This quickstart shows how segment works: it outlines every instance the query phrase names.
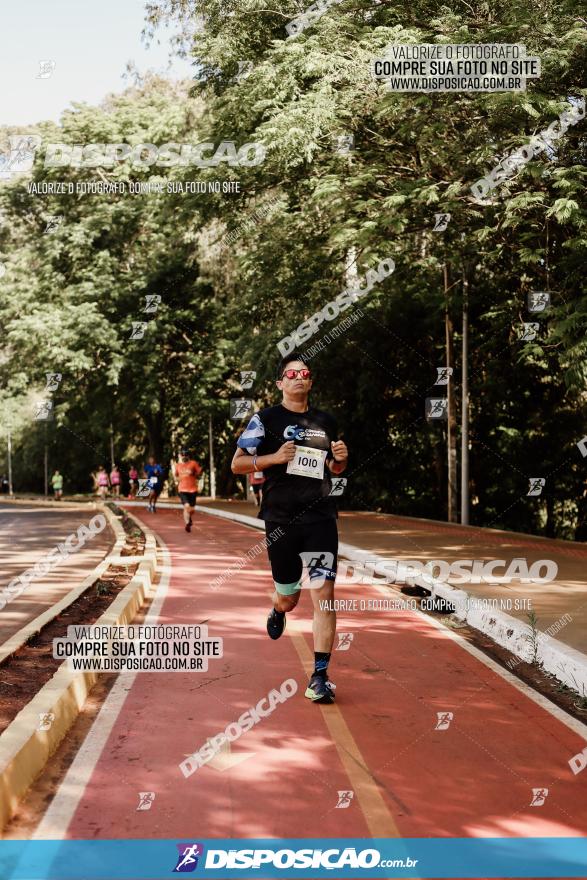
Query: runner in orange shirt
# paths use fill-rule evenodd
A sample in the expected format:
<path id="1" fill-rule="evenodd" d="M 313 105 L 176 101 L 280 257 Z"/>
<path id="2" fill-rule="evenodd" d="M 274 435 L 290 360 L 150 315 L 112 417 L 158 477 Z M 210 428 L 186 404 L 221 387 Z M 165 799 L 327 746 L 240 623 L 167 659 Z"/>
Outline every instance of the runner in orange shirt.
<path id="1" fill-rule="evenodd" d="M 194 460 L 190 459 L 189 450 L 183 448 L 180 452 L 180 461 L 175 465 L 174 472 L 175 479 L 178 481 L 178 490 L 180 499 L 183 505 L 183 515 L 185 526 L 185 531 L 190 533 L 192 525 L 192 515 L 195 510 L 198 487 L 198 476 L 202 473 L 202 469 L 198 463 Z"/>

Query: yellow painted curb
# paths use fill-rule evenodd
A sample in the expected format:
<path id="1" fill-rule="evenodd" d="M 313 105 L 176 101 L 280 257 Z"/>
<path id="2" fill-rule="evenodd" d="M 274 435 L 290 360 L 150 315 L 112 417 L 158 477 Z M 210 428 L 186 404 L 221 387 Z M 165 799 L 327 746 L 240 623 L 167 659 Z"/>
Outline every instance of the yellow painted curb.
<path id="1" fill-rule="evenodd" d="M 76 719 L 88 695 L 101 673 L 91 672 L 70 672 L 65 660 L 53 676 L 20 712 L 0 736 L 0 833 L 16 812 L 19 802 L 59 745 Z M 156 538 L 149 528 L 135 521 L 146 535 L 144 558 L 132 579 L 94 625 L 116 626 L 130 622 L 144 603 L 154 592 L 153 581 L 156 568 Z M 51 713 L 55 716 L 48 730 L 40 730 L 40 717 Z"/>

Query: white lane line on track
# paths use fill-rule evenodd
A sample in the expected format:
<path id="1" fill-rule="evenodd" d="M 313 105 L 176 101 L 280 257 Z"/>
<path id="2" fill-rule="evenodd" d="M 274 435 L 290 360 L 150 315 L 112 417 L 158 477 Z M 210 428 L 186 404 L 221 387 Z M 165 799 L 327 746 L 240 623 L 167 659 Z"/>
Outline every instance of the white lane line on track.
<path id="1" fill-rule="evenodd" d="M 32 840 L 64 840 L 69 825 L 107 742 L 110 734 L 139 672 L 130 673 L 120 673 L 82 745 L 37 828 L 31 837 Z M 171 557 L 165 542 L 157 535 L 157 540 L 161 548 L 163 564 L 156 566 L 161 576 L 153 601 L 143 625 L 151 625 L 157 622 L 168 590 L 171 573 Z"/>

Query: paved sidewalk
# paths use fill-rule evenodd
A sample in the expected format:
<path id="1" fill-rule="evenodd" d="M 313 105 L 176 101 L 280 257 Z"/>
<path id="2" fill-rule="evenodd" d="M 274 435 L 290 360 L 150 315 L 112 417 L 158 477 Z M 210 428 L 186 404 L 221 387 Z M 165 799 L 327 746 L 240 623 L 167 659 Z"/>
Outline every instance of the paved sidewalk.
<path id="1" fill-rule="evenodd" d="M 511 599 L 512 608 L 505 612 L 527 624 L 529 609 L 537 615 L 537 628 L 543 632 L 567 614 L 573 619 L 569 622 L 563 621 L 563 627 L 554 638 L 587 655 L 587 548 L 586 544 L 540 538 L 523 534 L 377 513 L 341 512 L 339 518 L 340 540 L 386 558 L 420 561 L 470 559 L 484 560 L 503 559 L 507 563 L 522 556 L 530 564 L 542 559 L 554 560 L 559 568 L 556 580 L 547 584 L 525 584 L 514 578 L 510 584 L 454 584 L 474 597 L 503 600 Z M 198 500 L 205 505 L 230 512 L 256 517 L 258 510 L 252 502 Z M 365 588 L 356 584 L 352 590 L 360 591 Z M 521 606 L 516 609 L 516 599 Z"/>
<path id="2" fill-rule="evenodd" d="M 0 502 L 0 558 L 2 562 L 0 574 L 0 589 L 4 588 L 12 578 L 25 572 L 83 524 L 87 524 L 98 512 L 92 505 L 41 505 L 36 501 L 26 503 Z M 73 553 L 46 575 L 31 581 L 27 589 L 0 611 L 0 645 L 5 642 L 28 622 L 36 617 L 82 582 L 107 554 L 115 541 L 112 531 L 108 525 L 102 532 L 94 536 L 78 551 Z"/>

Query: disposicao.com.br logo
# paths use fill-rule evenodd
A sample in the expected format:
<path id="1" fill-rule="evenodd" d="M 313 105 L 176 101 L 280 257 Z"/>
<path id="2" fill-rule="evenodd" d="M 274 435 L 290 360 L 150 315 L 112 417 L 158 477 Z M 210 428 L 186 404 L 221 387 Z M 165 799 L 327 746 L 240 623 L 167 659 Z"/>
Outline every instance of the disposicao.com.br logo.
<path id="1" fill-rule="evenodd" d="M 387 867 L 415 867 L 418 861 L 409 857 L 398 859 L 382 859 L 378 849 L 357 849 L 353 846 L 344 848 L 304 848 L 298 849 L 284 848 L 276 850 L 262 849 L 208 849 L 204 869 L 216 869 L 237 870 L 258 869 L 266 865 L 278 869 L 311 869 L 318 870 L 367 869 Z"/>

